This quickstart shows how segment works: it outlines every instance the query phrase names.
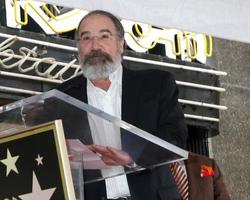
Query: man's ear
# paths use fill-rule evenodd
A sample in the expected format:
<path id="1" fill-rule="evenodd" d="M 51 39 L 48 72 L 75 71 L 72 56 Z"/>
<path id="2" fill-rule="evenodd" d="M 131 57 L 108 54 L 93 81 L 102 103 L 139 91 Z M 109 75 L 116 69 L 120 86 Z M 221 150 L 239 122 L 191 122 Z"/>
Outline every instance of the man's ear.
<path id="1" fill-rule="evenodd" d="M 120 46 L 120 50 L 121 54 L 123 54 L 126 47 L 126 43 L 124 39 L 124 38 L 119 41 Z"/>

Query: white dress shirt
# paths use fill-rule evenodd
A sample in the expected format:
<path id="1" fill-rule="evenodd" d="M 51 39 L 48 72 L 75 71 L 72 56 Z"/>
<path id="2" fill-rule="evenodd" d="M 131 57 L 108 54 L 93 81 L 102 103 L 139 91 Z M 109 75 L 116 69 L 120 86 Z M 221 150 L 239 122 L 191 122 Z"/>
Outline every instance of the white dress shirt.
<path id="1" fill-rule="evenodd" d="M 105 91 L 100 88 L 94 86 L 91 81 L 87 80 L 87 90 L 88 104 L 89 104 L 107 113 L 117 117 L 121 119 L 121 109 L 122 87 L 122 66 L 119 66 L 117 70 L 109 76 L 109 80 L 111 81 L 111 85 L 107 91 Z M 94 144 L 98 144 L 104 146 L 110 146 L 119 149 L 121 149 L 120 127 L 115 126 L 111 123 L 93 114 L 88 114 L 88 118 L 93 139 Z M 126 175 L 122 175 L 110 178 L 105 180 L 106 186 L 107 198 L 116 198 L 120 197 L 129 196 L 130 194 Z M 124 172 L 124 168 L 121 166 L 114 167 L 110 167 L 110 169 L 102 169 L 101 172 L 104 177 L 110 176 Z"/>

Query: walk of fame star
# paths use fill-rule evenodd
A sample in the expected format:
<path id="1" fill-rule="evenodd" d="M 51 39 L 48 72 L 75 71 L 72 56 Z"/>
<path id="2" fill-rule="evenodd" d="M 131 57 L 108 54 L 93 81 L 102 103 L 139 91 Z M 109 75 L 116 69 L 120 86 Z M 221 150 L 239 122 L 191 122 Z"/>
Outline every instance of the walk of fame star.
<path id="1" fill-rule="evenodd" d="M 43 165 L 43 157 L 40 156 L 40 154 L 38 154 L 36 159 L 35 159 L 37 162 L 38 167 L 39 165 Z"/>
<path id="2" fill-rule="evenodd" d="M 33 179 L 32 184 L 33 182 L 32 188 L 32 192 L 30 193 L 25 194 L 21 195 L 19 195 L 19 198 L 23 200 L 49 200 L 53 194 L 56 189 L 57 188 L 53 188 L 42 190 L 36 176 L 35 172 L 33 170 Z"/>
<path id="3" fill-rule="evenodd" d="M 6 176 L 8 176 L 11 171 L 13 171 L 17 173 L 18 175 L 18 171 L 16 167 L 16 164 L 15 164 L 17 160 L 20 157 L 18 156 L 13 156 L 13 158 L 8 148 L 7 150 L 7 155 L 6 159 L 4 159 L 0 160 L 0 162 L 2 162 L 5 166 L 6 164 Z"/>

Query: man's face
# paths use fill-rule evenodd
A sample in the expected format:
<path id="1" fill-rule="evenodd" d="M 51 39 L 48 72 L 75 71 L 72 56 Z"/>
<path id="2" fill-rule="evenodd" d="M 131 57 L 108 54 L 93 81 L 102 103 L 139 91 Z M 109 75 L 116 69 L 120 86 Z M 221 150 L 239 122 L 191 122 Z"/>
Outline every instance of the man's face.
<path id="1" fill-rule="evenodd" d="M 113 65 L 117 66 L 121 61 L 121 55 L 123 52 L 124 39 L 122 39 L 118 36 L 114 25 L 112 21 L 108 17 L 101 15 L 93 15 L 88 17 L 80 24 L 78 36 L 79 38 L 79 42 L 78 47 L 79 51 L 80 63 L 83 69 L 84 74 L 87 78 L 94 79 L 100 79 L 105 78 L 116 69 Z"/>

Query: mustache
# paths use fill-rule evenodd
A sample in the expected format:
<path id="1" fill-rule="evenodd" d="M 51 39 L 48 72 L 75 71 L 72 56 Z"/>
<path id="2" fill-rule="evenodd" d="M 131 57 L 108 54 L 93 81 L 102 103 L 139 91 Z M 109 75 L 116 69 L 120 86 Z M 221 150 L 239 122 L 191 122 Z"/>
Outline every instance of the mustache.
<path id="1" fill-rule="evenodd" d="M 88 54 L 86 55 L 84 60 L 84 64 L 91 64 L 93 60 L 93 59 L 98 58 L 96 57 L 102 58 L 102 62 L 113 62 L 111 55 L 107 53 L 100 50 L 94 50 L 92 51 Z"/>

